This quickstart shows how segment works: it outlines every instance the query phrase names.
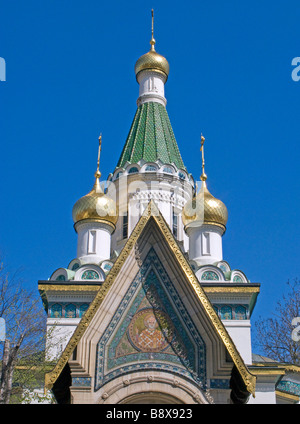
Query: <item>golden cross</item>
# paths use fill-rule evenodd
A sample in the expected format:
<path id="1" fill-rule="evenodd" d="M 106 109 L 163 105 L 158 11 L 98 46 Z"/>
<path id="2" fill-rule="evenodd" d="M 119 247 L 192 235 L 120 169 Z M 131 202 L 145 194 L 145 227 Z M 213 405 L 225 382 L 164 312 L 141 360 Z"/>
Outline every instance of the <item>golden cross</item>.
<path id="1" fill-rule="evenodd" d="M 100 163 L 100 156 L 102 140 L 102 134 L 100 134 L 99 139 L 98 155 L 97 164 L 97 170 L 95 174 L 96 179 L 101 177 L 101 173 L 99 169 Z"/>
<path id="2" fill-rule="evenodd" d="M 205 181 L 207 178 L 207 176 L 206 176 L 204 168 L 205 168 L 204 151 L 204 143 L 205 139 L 203 135 L 202 134 L 201 132 L 201 146 L 200 150 L 202 153 L 202 173 L 201 177 L 200 177 L 202 181 Z"/>
<path id="3" fill-rule="evenodd" d="M 151 50 L 153 51 L 155 50 L 154 46 L 156 42 L 154 38 L 154 11 L 152 8 L 151 12 L 152 16 L 152 37 L 150 42 L 151 46 Z"/>

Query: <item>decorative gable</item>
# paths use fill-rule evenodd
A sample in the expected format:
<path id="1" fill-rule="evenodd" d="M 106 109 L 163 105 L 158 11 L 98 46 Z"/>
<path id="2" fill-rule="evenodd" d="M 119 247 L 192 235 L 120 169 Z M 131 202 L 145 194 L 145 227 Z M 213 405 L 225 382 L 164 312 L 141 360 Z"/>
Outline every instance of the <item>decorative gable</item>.
<path id="1" fill-rule="evenodd" d="M 128 240 L 68 343 L 54 369 L 46 375 L 46 388 L 53 388 L 55 393 L 62 391 L 67 396 L 66 390 L 72 389 L 72 396 L 79 396 L 76 401 L 85 393 L 85 403 L 97 403 L 101 401 L 108 403 L 122 402 L 130 396 L 136 396 L 151 390 L 147 382 L 156 381 L 156 395 L 173 393 L 178 402 L 200 401 L 205 403 L 202 390 L 206 387 L 212 389 L 220 385 L 230 391 L 239 402 L 247 399 L 250 393 L 254 393 L 255 378 L 248 370 L 228 333 L 214 309 L 182 252 L 173 235 L 154 202 L 150 201 L 149 205 L 132 232 Z M 71 378 L 72 387 L 64 385 L 67 378 Z M 89 386 L 79 387 L 82 381 L 89 381 Z"/>
<path id="2" fill-rule="evenodd" d="M 140 270 L 131 284 L 100 340 L 97 345 L 97 353 L 95 384 L 95 390 L 99 389 L 103 384 L 116 377 L 129 372 L 144 370 L 160 370 L 183 376 L 193 380 L 205 388 L 206 382 L 206 355 L 205 344 L 191 318 L 172 282 L 154 250 L 151 248 Z"/>

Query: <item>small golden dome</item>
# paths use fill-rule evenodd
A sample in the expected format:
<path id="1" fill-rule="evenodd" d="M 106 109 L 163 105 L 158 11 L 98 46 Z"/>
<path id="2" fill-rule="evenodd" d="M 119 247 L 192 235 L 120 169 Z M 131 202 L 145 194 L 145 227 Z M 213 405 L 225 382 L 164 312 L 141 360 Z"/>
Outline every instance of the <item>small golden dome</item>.
<path id="1" fill-rule="evenodd" d="M 224 203 L 220 200 L 215 198 L 208 190 L 206 186 L 205 180 L 203 178 L 201 188 L 198 194 L 192 199 L 187 202 L 183 209 L 182 216 L 182 220 L 185 227 L 193 227 L 200 226 L 204 224 L 208 224 L 218 226 L 222 228 L 225 232 L 228 218 L 228 212 L 226 207 Z"/>
<path id="2" fill-rule="evenodd" d="M 151 12 L 152 14 L 152 37 L 150 42 L 151 48 L 149 52 L 141 56 L 137 61 L 135 65 L 135 73 L 137 78 L 138 73 L 144 70 L 155 71 L 163 74 L 167 80 L 169 73 L 169 64 L 165 57 L 159 54 L 155 51 L 155 47 L 156 42 L 154 38 L 154 13 L 153 8 Z"/>
<path id="3" fill-rule="evenodd" d="M 116 202 L 108 196 L 104 194 L 100 186 L 98 177 L 93 188 L 89 193 L 78 200 L 75 204 L 73 208 L 72 215 L 74 223 L 77 223 L 78 221 L 87 219 L 95 221 L 104 222 L 104 221 L 115 226 L 118 219 L 118 212 Z"/>
<path id="4" fill-rule="evenodd" d="M 153 46 L 149 52 L 141 56 L 137 61 L 135 65 L 135 73 L 137 77 L 138 73 L 144 70 L 153 71 L 161 73 L 167 78 L 168 78 L 169 72 L 169 64 L 166 58 L 155 51 Z"/>
<path id="5" fill-rule="evenodd" d="M 118 209 L 116 205 L 116 202 L 103 192 L 101 188 L 100 181 L 101 173 L 99 170 L 101 146 L 102 142 L 102 134 L 99 138 L 99 143 L 97 165 L 97 169 L 95 175 L 96 180 L 93 189 L 89 193 L 78 200 L 73 207 L 72 214 L 73 220 L 75 225 L 78 221 L 85 220 L 91 220 L 100 222 L 104 222 L 110 224 L 114 229 L 118 219 Z"/>

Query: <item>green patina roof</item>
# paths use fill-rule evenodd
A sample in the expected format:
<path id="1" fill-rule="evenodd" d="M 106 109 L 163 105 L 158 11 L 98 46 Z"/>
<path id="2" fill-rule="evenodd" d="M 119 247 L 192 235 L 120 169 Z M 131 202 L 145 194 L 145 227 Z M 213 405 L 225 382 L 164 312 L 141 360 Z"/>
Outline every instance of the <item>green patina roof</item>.
<path id="1" fill-rule="evenodd" d="M 117 167 L 124 167 L 126 162 L 137 163 L 142 159 L 148 162 L 154 162 L 159 159 L 164 163 L 170 164 L 174 163 L 178 168 L 185 169 L 173 131 L 167 111 L 165 107 L 159 103 L 153 102 L 148 102 L 139 106 L 137 110 L 124 147 L 117 165 Z"/>

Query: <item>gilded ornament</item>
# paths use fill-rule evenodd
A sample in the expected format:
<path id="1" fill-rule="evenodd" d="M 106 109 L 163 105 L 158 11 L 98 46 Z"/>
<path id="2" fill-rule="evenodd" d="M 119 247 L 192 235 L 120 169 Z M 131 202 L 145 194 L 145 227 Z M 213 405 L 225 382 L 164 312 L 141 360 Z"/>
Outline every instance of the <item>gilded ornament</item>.
<path id="1" fill-rule="evenodd" d="M 201 146 L 200 150 L 202 153 L 202 173 L 201 177 L 202 185 L 199 193 L 187 202 L 182 211 L 182 220 L 185 228 L 196 227 L 206 224 L 220 227 L 225 232 L 228 218 L 228 212 L 224 203 L 220 200 L 215 198 L 208 190 L 206 185 L 207 175 L 205 174 L 204 145 L 205 139 L 201 133 Z"/>
<path id="2" fill-rule="evenodd" d="M 151 48 L 149 52 L 141 56 L 137 61 L 135 65 L 135 73 L 137 77 L 140 72 L 144 70 L 152 71 L 160 73 L 166 77 L 167 80 L 169 73 L 169 64 L 166 58 L 155 51 L 155 47 L 156 42 L 154 38 L 154 14 L 152 8 L 152 37 L 150 42 Z"/>
<path id="3" fill-rule="evenodd" d="M 102 141 L 102 137 L 100 134 L 99 141 L 97 168 L 95 175 L 96 180 L 92 190 L 86 195 L 79 199 L 75 204 L 73 208 L 72 215 L 74 223 L 84 220 L 90 220 L 111 225 L 114 230 L 118 219 L 118 210 L 116 204 L 116 202 L 103 192 L 100 183 L 101 173 L 99 169 L 101 147 Z"/>

